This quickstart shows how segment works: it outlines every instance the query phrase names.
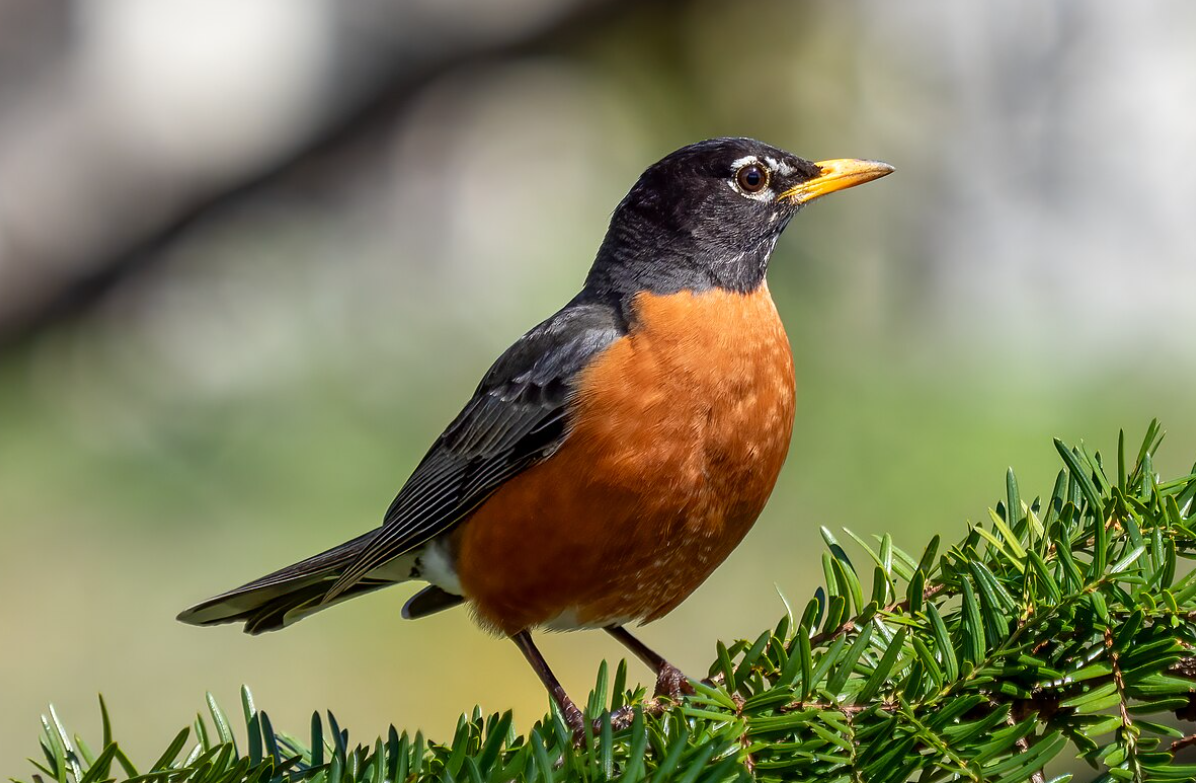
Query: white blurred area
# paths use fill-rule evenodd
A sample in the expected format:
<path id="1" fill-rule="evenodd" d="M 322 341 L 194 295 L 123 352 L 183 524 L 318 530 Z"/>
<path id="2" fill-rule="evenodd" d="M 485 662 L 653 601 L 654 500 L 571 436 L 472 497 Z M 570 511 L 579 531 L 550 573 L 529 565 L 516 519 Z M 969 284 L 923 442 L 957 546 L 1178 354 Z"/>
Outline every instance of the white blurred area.
<path id="1" fill-rule="evenodd" d="M 331 69 L 331 21 L 321 0 L 256 0 L 252 3 L 210 2 L 203 0 L 119 0 L 78 4 L 74 22 L 80 43 L 70 68 L 75 87 L 85 95 L 78 102 L 86 123 L 100 128 L 111 144 L 122 146 L 127 157 L 148 157 L 147 167 L 165 169 L 164 176 L 226 176 L 292 145 L 310 128 L 322 99 L 322 77 Z"/>
<path id="2" fill-rule="evenodd" d="M 1196 194 L 1196 6 L 1180 0 L 1147 4 L 854 0 L 832 3 L 598 0 L 251 0 L 0 0 L 0 556 L 0 627 L 22 641 L 0 651 L 0 773 L 23 773 L 46 701 L 94 737 L 94 692 L 102 689 L 136 757 L 149 761 L 214 689 L 229 709 L 247 681 L 278 726 L 300 734 L 313 708 L 331 707 L 363 742 L 392 723 L 442 738 L 477 701 L 491 711 L 513 707 L 523 729 L 546 707 L 540 687 L 510 644 L 478 635 L 462 611 L 415 624 L 399 621 L 400 587 L 262 638 L 180 626 L 171 618 L 187 604 L 351 537 L 377 522 L 386 503 L 501 349 L 576 293 L 614 207 L 644 167 L 681 144 L 716 135 L 752 135 L 811 158 L 870 157 L 896 165 L 894 176 L 809 207 L 782 238 L 769 278 L 799 363 L 797 436 L 782 480 L 757 530 L 696 596 L 644 636 L 697 675 L 719 639 L 756 635 L 780 616 L 779 590 L 800 607 L 816 582 L 817 525 L 890 533 L 918 552 L 931 530 L 952 540 L 1003 491 L 1005 466 L 1018 466 L 1024 497 L 1047 491 L 1058 467 L 1049 437 L 1134 439 L 1153 415 L 1170 427 L 1164 469 L 1185 471 L 1196 454 L 1193 217 Z M 550 636 L 544 652 L 575 696 L 591 686 L 598 659 L 621 653 L 593 634 Z M 71 297 L 96 277 L 108 282 L 83 306 Z"/>
<path id="3" fill-rule="evenodd" d="M 580 3 L 527 0 L 504 5 L 502 14 L 481 0 L 456 0 L 446 3 L 367 2 L 342 5 L 321 0 L 257 0 L 251 3 L 196 0 L 83 0 L 48 11 L 27 0 L 6 0 L 0 7 L 0 45 L 44 26 L 67 40 L 64 47 L 42 53 L 22 45 L 11 71 L 21 75 L 6 86 L 0 106 L 0 320 L 39 305 L 65 277 L 88 272 L 97 260 L 120 250 L 207 197 L 266 170 L 314 136 L 386 80 L 402 83 L 456 52 L 480 50 L 534 30 Z"/>
<path id="4" fill-rule="evenodd" d="M 267 0 L 246 4 L 184 0 L 117 0 L 76 3 L 61 23 L 70 42 L 61 55 L 44 64 L 0 106 L 0 228 L 9 249 L 0 279 L 5 305 L 12 306 L 16 290 L 53 276 L 57 266 L 79 266 L 173 212 L 191 194 L 220 186 L 244 170 L 278 155 L 309 133 L 324 100 L 322 77 L 328 73 L 331 42 L 323 6 L 319 1 Z M 19 18 L 20 2 L 7 14 Z"/>

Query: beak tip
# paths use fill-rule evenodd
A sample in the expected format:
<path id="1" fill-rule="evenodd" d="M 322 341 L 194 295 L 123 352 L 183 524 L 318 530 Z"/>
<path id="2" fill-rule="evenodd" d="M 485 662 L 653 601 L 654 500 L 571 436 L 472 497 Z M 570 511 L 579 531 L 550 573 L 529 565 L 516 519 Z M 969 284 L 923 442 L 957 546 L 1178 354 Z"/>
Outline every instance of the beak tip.
<path id="1" fill-rule="evenodd" d="M 895 171 L 895 167 L 882 161 L 872 160 L 864 162 L 873 167 L 879 177 L 887 176 Z"/>

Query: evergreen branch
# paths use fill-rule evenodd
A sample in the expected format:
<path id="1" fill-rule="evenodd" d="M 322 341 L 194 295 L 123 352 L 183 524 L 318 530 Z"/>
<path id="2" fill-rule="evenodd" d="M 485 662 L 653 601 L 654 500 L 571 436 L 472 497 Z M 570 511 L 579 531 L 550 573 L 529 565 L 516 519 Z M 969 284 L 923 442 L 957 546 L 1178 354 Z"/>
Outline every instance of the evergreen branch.
<path id="1" fill-rule="evenodd" d="M 391 728 L 385 739 L 353 746 L 332 715 L 314 715 L 307 742 L 277 732 L 243 691 L 244 747 L 236 745 L 229 720 L 210 697 L 208 717 L 181 731 L 148 770 L 140 774 L 113 738 L 105 707 L 100 754 L 67 732 L 56 714 L 45 720 L 35 780 L 92 783 L 122 778 L 142 783 L 254 781 L 258 783 L 452 780 L 487 781 L 698 781 L 795 780 L 834 783 L 1045 782 L 1044 768 L 1068 748 L 1098 771 L 1101 781 L 1175 781 L 1196 779 L 1196 767 L 1176 763 L 1174 754 L 1196 744 L 1196 733 L 1177 730 L 1173 721 L 1196 721 L 1196 572 L 1179 564 L 1196 559 L 1196 473 L 1161 483 L 1151 465 L 1162 431 L 1152 422 L 1133 465 L 1126 465 L 1124 437 L 1118 440 L 1116 475 L 1107 475 L 1101 455 L 1055 443 L 1064 465 L 1049 496 L 1024 504 L 1013 471 L 1007 475 L 1004 499 L 960 540 L 940 554 L 937 536 L 917 559 L 897 548 L 887 534 L 869 542 L 845 530 L 871 562 L 871 592 L 866 593 L 860 571 L 831 531 L 822 531 L 829 551 L 821 558 L 826 581 L 796 619 L 788 614 L 753 640 L 718 645 L 709 677 L 679 704 L 647 698 L 644 689 L 627 689 L 626 663 L 620 662 L 612 682 L 604 663 L 587 707 L 599 726 L 578 746 L 558 715 L 549 715 L 519 736 L 510 712 L 486 717 L 476 708 L 443 745 Z M 627 704 L 635 710 L 630 728 L 614 730 L 608 713 Z"/>

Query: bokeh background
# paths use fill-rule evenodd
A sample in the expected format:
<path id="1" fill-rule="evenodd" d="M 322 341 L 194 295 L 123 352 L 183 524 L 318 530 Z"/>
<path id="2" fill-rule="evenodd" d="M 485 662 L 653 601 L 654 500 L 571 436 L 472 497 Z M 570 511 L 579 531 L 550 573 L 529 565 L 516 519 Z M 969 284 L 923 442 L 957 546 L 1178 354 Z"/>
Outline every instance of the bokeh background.
<path id="1" fill-rule="evenodd" d="M 820 579 L 818 525 L 893 536 L 915 551 L 936 531 L 954 538 L 998 500 L 1012 464 L 1027 496 L 1048 491 L 1058 466 L 1052 435 L 1111 451 L 1122 426 L 1135 440 L 1156 415 L 1170 432 L 1157 464 L 1176 476 L 1196 459 L 1196 267 L 1192 256 L 1196 194 L 1196 6 L 1186 3 L 852 1 L 412 0 L 115 0 L 67 2 L 0 0 L 0 704 L 0 772 L 25 773 L 46 702 L 94 737 L 102 691 L 132 755 L 148 761 L 214 692 L 231 709 L 246 682 L 280 728 L 302 731 L 313 708 L 330 708 L 362 740 L 394 724 L 444 738 L 462 710 L 514 708 L 524 728 L 546 709 L 545 694 L 512 645 L 475 632 L 462 610 L 408 624 L 397 613 L 411 589 L 395 587 L 266 637 L 178 625 L 172 617 L 192 602 L 346 539 L 377 523 L 391 496 L 500 350 L 576 292 L 613 207 L 645 166 L 681 144 L 716 135 L 753 135 L 811 158 L 876 157 L 897 166 L 896 175 L 806 209 L 777 248 L 770 278 L 799 366 L 799 409 L 793 450 L 771 504 L 748 540 L 691 600 L 643 635 L 690 673 L 704 670 L 718 638 L 753 637 L 784 611 L 778 591 L 800 606 Z M 574 695 L 585 695 L 599 660 L 623 654 L 601 633 L 546 637 L 542 649 Z"/>

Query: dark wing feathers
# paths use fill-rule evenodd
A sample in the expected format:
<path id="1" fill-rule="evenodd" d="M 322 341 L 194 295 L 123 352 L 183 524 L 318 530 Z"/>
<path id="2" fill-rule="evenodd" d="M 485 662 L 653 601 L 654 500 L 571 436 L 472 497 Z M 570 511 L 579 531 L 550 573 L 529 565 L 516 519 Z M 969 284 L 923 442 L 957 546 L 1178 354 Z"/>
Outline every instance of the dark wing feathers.
<path id="1" fill-rule="evenodd" d="M 236 621 L 244 620 L 246 634 L 257 634 L 282 628 L 313 612 L 318 611 L 326 606 L 320 599 L 327 586 L 327 582 L 310 584 L 270 601 L 243 616 L 235 618 Z M 394 582 L 382 580 L 363 580 L 340 596 L 340 601 L 395 584 Z"/>
<path id="2" fill-rule="evenodd" d="M 567 406 L 576 375 L 596 356 L 624 333 L 617 313 L 610 305 L 576 300 L 522 337 L 495 362 L 464 409 L 442 434 L 393 501 L 380 528 L 322 598 L 324 602 L 335 601 L 371 571 L 448 530 L 484 502 L 502 483 L 555 451 L 567 436 Z"/>
<path id="3" fill-rule="evenodd" d="M 456 524 L 483 503 L 502 483 L 556 450 L 568 434 L 568 403 L 577 374 L 598 354 L 625 333 L 625 326 L 615 306 L 579 298 L 522 337 L 495 362 L 464 409 L 437 440 L 388 508 L 381 528 L 192 607 L 179 615 L 179 619 L 197 625 L 243 621 L 249 634 L 277 629 L 341 600 L 391 584 L 397 574 L 370 574 L 378 567 L 405 554 Z M 451 606 L 461 599 L 438 589 L 419 593 L 407 607 L 414 617 Z"/>
<path id="4" fill-rule="evenodd" d="M 305 596 L 309 593 L 321 595 L 329 583 L 329 577 L 354 562 L 376 531 L 370 531 L 364 535 L 207 600 L 186 610 L 178 616 L 179 620 L 197 625 L 205 625 L 246 620 L 246 631 L 254 634 L 261 623 L 251 623 L 253 616 L 282 607 L 282 613 L 303 601 L 296 596 Z"/>

